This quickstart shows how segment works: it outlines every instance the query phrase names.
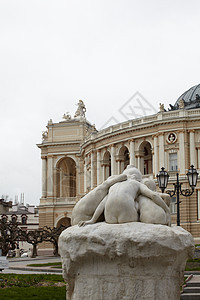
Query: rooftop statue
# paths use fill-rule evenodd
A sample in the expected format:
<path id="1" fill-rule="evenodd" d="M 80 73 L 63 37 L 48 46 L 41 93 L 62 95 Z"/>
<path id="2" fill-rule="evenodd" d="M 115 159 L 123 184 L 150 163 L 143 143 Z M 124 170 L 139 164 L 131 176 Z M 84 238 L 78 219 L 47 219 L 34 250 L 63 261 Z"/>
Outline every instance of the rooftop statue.
<path id="1" fill-rule="evenodd" d="M 42 139 L 43 141 L 47 140 L 48 136 L 48 132 L 47 131 L 43 131 L 42 134 Z"/>
<path id="2" fill-rule="evenodd" d="M 182 99 L 180 99 L 178 103 L 179 107 L 179 109 L 184 109 L 185 105 L 185 101 Z"/>
<path id="3" fill-rule="evenodd" d="M 71 114 L 70 116 L 69 112 L 65 112 L 67 113 L 63 115 L 63 119 L 66 121 L 70 121 L 71 119 Z"/>
<path id="4" fill-rule="evenodd" d="M 97 222 L 100 216 L 104 213 L 106 223 L 115 224 L 134 222 L 141 222 L 154 224 L 171 225 L 170 213 L 169 209 L 170 201 L 170 197 L 168 194 L 156 192 L 156 186 L 153 180 L 149 179 L 142 179 L 142 175 L 140 171 L 133 166 L 129 165 L 122 174 L 109 177 L 106 181 L 101 184 L 87 194 L 77 203 L 72 212 L 72 225 L 84 226 L 87 224 L 92 224 Z"/>
<path id="5" fill-rule="evenodd" d="M 78 117 L 85 117 L 86 108 L 84 102 L 81 100 L 80 99 L 77 105 L 78 107 L 76 111 L 74 116 L 75 118 Z"/>
<path id="6" fill-rule="evenodd" d="M 160 103 L 159 106 L 160 112 L 165 112 L 166 111 L 164 107 L 164 104 Z"/>
<path id="7" fill-rule="evenodd" d="M 199 102 L 200 98 L 199 94 L 196 94 L 195 98 L 196 96 L 196 100 L 198 100 Z"/>

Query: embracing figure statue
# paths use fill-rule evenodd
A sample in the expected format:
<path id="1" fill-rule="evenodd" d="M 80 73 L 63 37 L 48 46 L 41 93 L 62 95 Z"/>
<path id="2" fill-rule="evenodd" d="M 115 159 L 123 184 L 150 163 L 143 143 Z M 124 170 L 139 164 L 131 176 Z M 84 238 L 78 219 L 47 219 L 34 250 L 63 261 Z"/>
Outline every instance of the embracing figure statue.
<path id="1" fill-rule="evenodd" d="M 138 169 L 131 165 L 130 165 L 119 175 L 115 175 L 111 176 L 104 182 L 91 191 L 78 201 L 72 212 L 72 217 L 71 221 L 73 225 L 85 226 L 87 224 L 92 224 L 97 222 L 102 214 L 104 214 L 104 219 L 106 223 L 115 224 L 134 222 L 139 222 L 155 224 L 159 224 L 171 226 L 171 220 L 169 207 L 170 203 L 170 197 L 168 194 L 156 192 L 156 186 L 154 181 L 146 178 L 142 180 L 142 174 Z"/>

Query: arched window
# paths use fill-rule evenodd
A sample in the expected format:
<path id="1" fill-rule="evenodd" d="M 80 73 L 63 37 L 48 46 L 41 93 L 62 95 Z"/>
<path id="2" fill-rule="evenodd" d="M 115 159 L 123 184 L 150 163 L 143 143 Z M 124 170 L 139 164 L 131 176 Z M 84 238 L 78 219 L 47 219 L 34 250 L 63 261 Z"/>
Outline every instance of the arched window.
<path id="1" fill-rule="evenodd" d="M 139 151 L 139 155 L 141 159 L 140 158 L 141 165 L 139 166 L 138 167 L 143 175 L 151 174 L 153 172 L 152 167 L 152 151 L 150 143 L 146 141 L 144 141 L 140 146 Z"/>
<path id="2" fill-rule="evenodd" d="M 76 165 L 73 159 L 69 158 L 64 158 L 58 163 L 57 168 L 57 197 L 61 197 L 59 198 L 66 197 L 76 197 Z"/>
<path id="3" fill-rule="evenodd" d="M 12 214 L 11 217 L 12 222 L 17 222 L 17 215 L 16 214 Z"/>
<path id="4" fill-rule="evenodd" d="M 1 216 L 1 218 L 2 222 L 6 223 L 8 219 L 8 216 L 4 214 Z"/>
<path id="5" fill-rule="evenodd" d="M 127 148 L 126 149 L 124 152 L 124 169 L 126 169 L 126 168 L 130 163 L 129 152 Z"/>
<path id="6" fill-rule="evenodd" d="M 71 225 L 71 219 L 67 217 L 63 217 L 63 218 L 59 220 L 56 227 L 58 228 L 61 224 L 62 225 L 66 227 L 72 226 Z"/>
<path id="7" fill-rule="evenodd" d="M 121 173 L 123 172 L 130 163 L 130 157 L 128 148 L 126 146 L 122 146 L 119 151 L 119 155 L 118 155 L 117 159 L 119 163 L 119 168 L 118 172 Z"/>
<path id="8" fill-rule="evenodd" d="M 22 225 L 26 225 L 27 223 L 27 216 L 23 214 L 21 217 L 21 223 Z"/>
<path id="9" fill-rule="evenodd" d="M 111 177 L 111 156 L 109 151 L 106 151 L 104 154 L 103 159 L 104 179 L 105 181 L 110 175 Z"/>

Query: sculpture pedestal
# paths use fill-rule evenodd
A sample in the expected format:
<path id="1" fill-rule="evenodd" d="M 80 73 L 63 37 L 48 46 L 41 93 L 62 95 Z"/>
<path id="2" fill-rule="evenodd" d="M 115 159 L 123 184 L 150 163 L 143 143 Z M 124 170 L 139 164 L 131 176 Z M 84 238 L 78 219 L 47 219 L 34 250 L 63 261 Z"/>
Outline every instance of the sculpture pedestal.
<path id="1" fill-rule="evenodd" d="M 159 225 L 137 223 L 115 224 L 98 223 L 93 225 L 88 225 L 84 227 L 73 226 L 63 231 L 59 239 L 59 247 L 63 265 L 63 276 L 67 283 L 67 300 L 143 300 L 156 300 L 160 299 L 165 300 L 176 300 L 180 299 L 180 286 L 182 282 L 184 270 L 187 259 L 193 255 L 194 247 L 193 239 L 190 233 L 178 226 L 170 227 Z"/>

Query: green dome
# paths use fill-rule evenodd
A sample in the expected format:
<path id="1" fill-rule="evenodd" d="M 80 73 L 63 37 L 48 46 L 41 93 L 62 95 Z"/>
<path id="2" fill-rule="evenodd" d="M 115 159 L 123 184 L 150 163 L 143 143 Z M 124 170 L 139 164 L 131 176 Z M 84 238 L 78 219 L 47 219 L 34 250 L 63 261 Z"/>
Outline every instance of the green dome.
<path id="1" fill-rule="evenodd" d="M 174 105 L 175 106 L 170 105 L 171 109 L 172 110 L 180 108 L 178 104 L 180 100 L 182 100 L 184 101 L 185 109 L 189 109 L 200 108 L 200 84 L 199 84 L 192 87 L 181 95 L 177 100 Z"/>

